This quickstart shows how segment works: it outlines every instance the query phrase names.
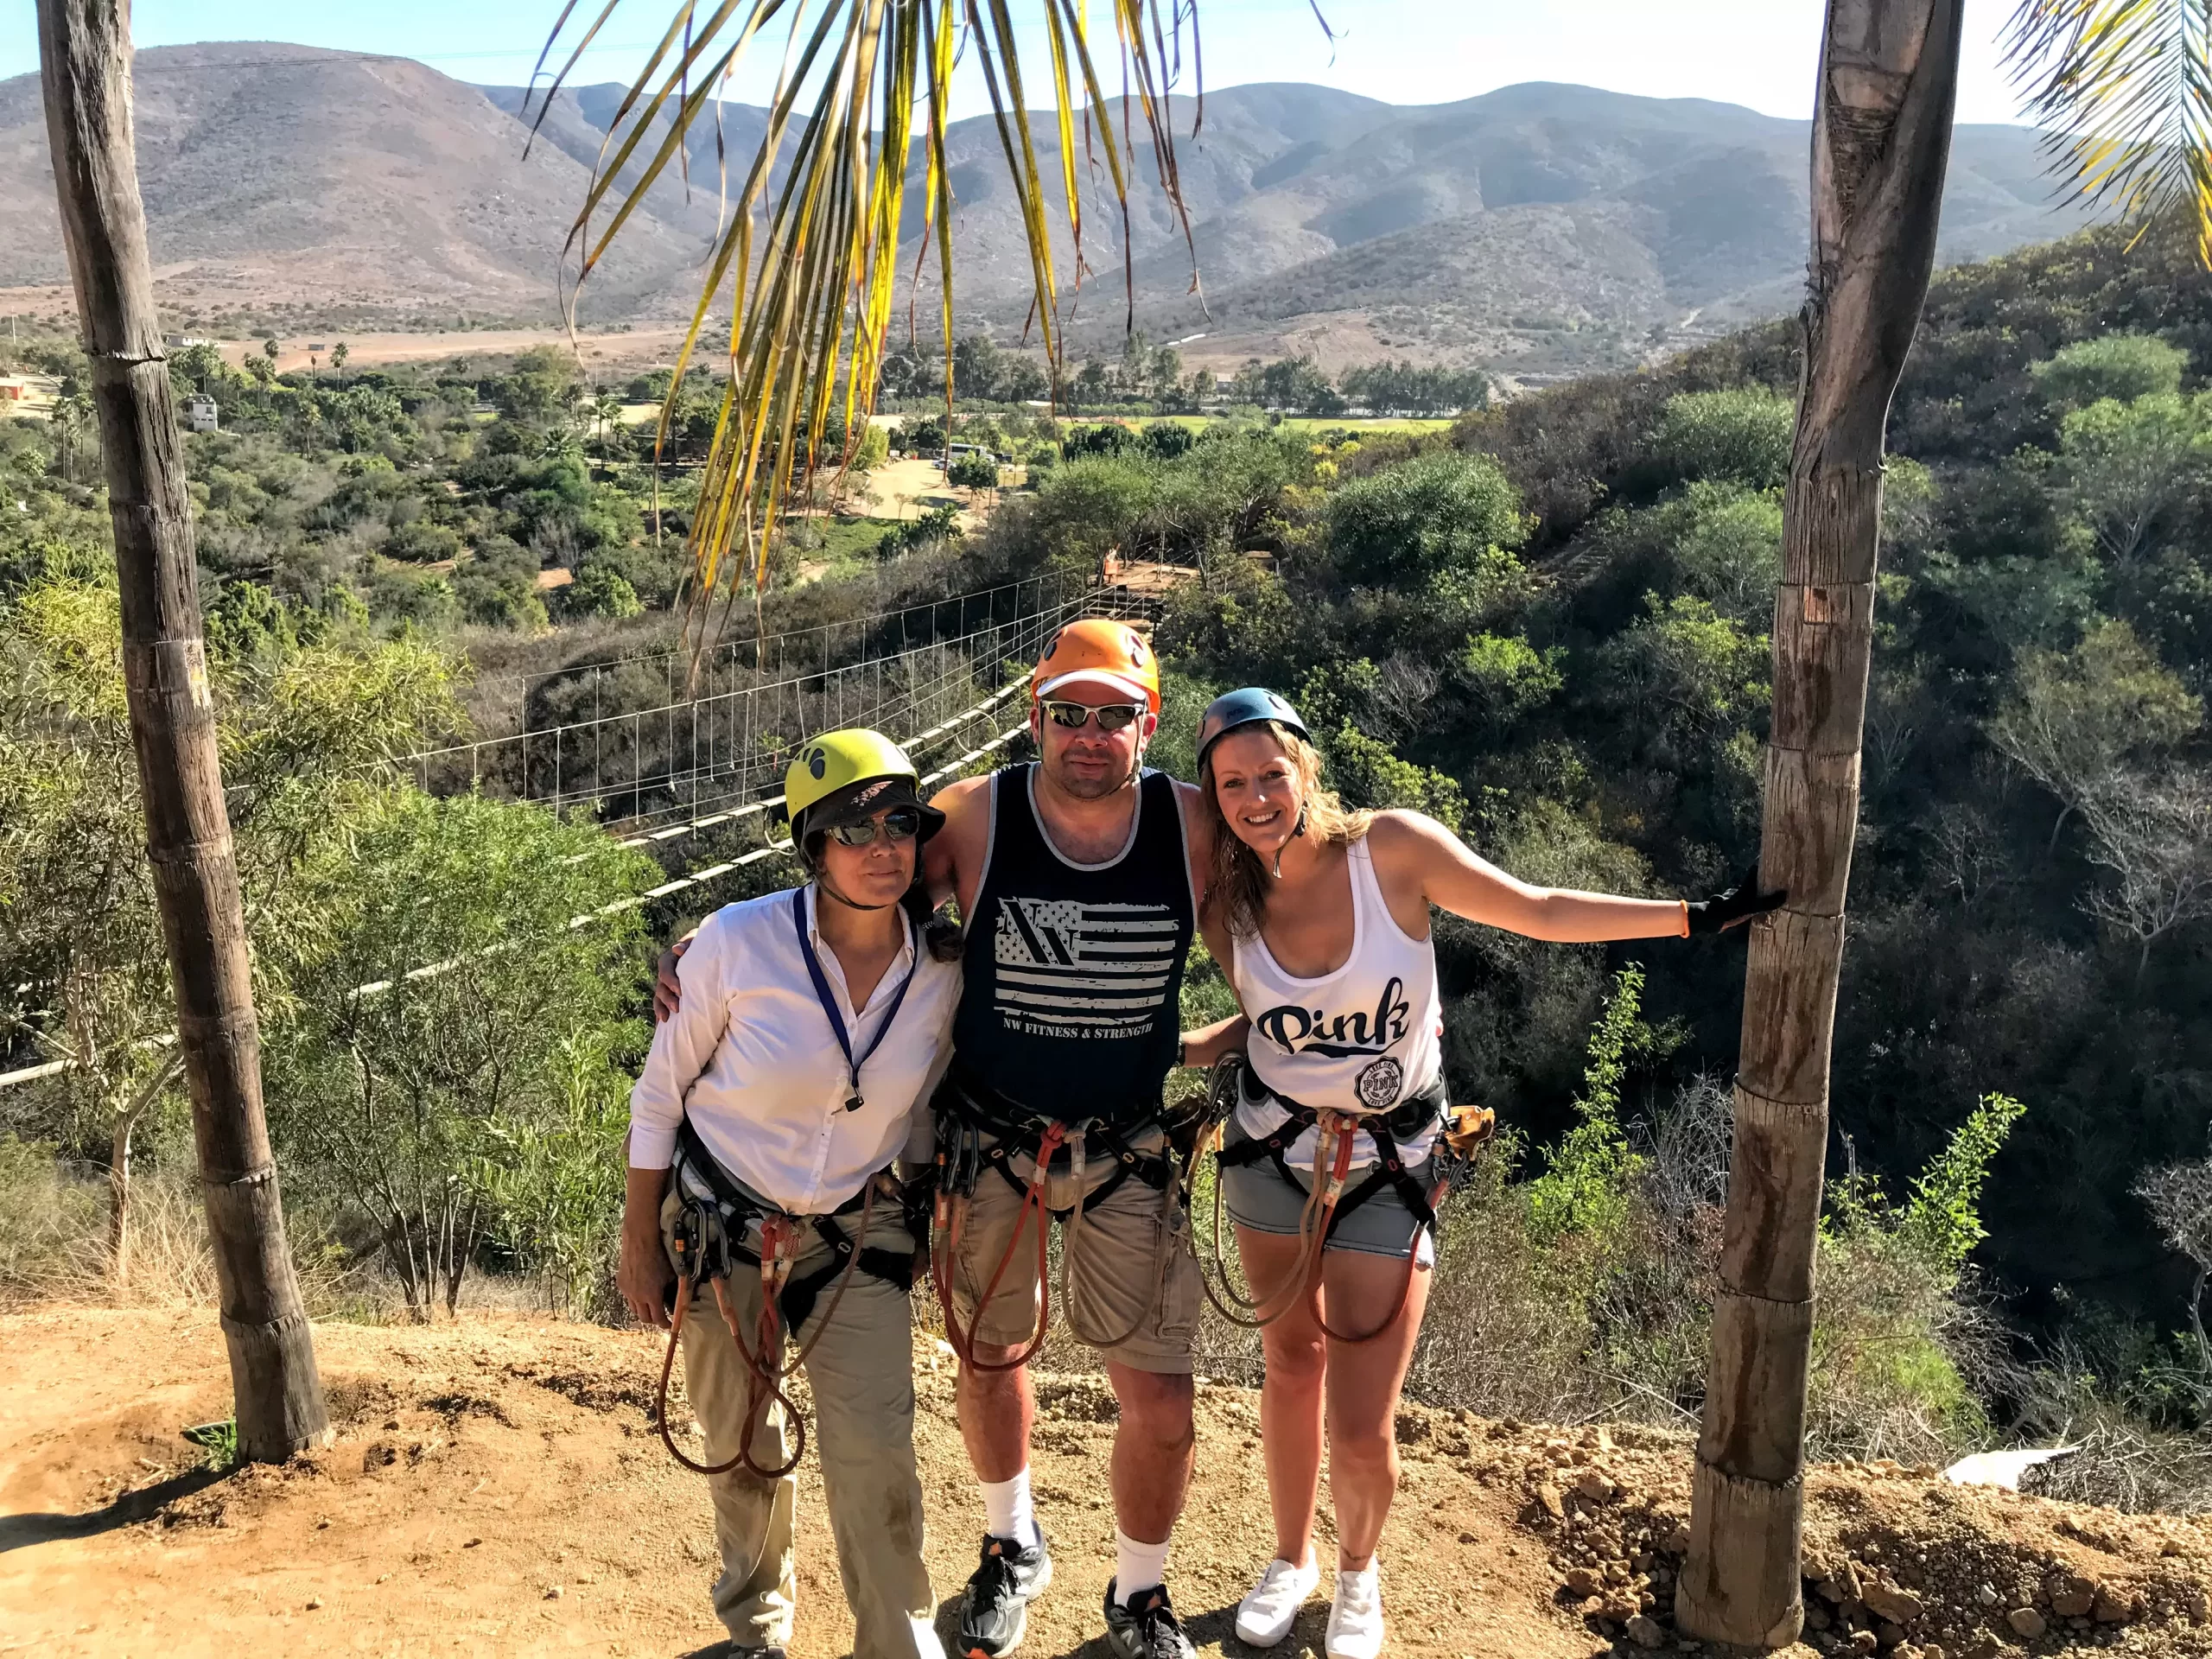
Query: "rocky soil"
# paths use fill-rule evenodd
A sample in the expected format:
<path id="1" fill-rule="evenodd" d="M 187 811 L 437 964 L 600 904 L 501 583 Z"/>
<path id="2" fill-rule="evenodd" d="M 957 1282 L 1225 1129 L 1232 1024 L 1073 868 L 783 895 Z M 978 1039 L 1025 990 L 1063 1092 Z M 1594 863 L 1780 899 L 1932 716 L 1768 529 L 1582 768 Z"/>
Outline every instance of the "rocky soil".
<path id="1" fill-rule="evenodd" d="M 226 1414 L 228 1382 L 219 1333 L 206 1311 L 49 1308 L 0 1319 L 0 1654 L 231 1656 L 273 1643 L 340 1652 L 718 1653 L 711 1530 L 700 1481 L 671 1464 L 647 1417 L 659 1349 L 649 1336 L 507 1315 L 423 1328 L 321 1325 L 316 1342 L 337 1424 L 334 1445 L 286 1465 L 211 1477 L 178 1429 Z M 1391 1654 L 1455 1659 L 1556 1659 L 1710 1650 L 1673 1630 L 1672 1586 L 1687 1543 L 1688 1441 L 1650 1430 L 1557 1429 L 1409 1408 L 1400 1419 L 1405 1481 L 1381 1552 Z M 1823 1465 L 1808 1477 L 1807 1630 L 1792 1655 L 1886 1653 L 1910 1659 L 2113 1651 L 2212 1658 L 2212 1528 L 2198 1518 L 2138 1516 L 1944 1483 L 1929 1470 Z M 1099 1377 L 1043 1377 L 1033 1478 L 1059 1570 L 1033 1615 L 1027 1655 L 1103 1654 L 1098 1604 L 1111 1566 L 1111 1512 L 1103 1492 L 1116 1409 Z M 1169 1568 L 1177 1604 L 1202 1654 L 1238 1655 L 1233 1611 L 1272 1551 L 1254 1394 L 1211 1382 L 1199 1389 L 1198 1478 Z M 918 1439 L 930 1518 L 929 1560 L 947 1634 L 982 1521 L 951 1415 L 950 1364 L 920 1338 Z M 842 1655 L 851 1642 L 811 1458 L 802 1466 L 798 1624 L 791 1659 Z M 1279 1655 L 1306 1659 L 1321 1649 L 1326 1601 L 1313 1600 Z"/>
<path id="2" fill-rule="evenodd" d="M 2202 1517 L 2137 1516 L 1945 1482 L 1936 1469 L 1879 1462 L 1820 1465 L 1808 1478 L 1803 1646 L 1826 1655 L 1894 1655 L 1896 1659 L 1972 1659 L 2103 1650 L 2171 1656 L 2212 1654 L 2212 1529 Z M 1618 1652 L 1698 1649 L 1701 1644 L 1676 1637 L 1670 1614 L 1676 1576 L 1689 1545 L 1688 1441 L 1676 1437 L 1594 1427 L 1572 1433 L 1470 1419 L 1440 1432 L 1464 1442 L 1478 1484 L 1520 1495 L 1519 1522 L 1545 1539 L 1560 1597 Z"/>

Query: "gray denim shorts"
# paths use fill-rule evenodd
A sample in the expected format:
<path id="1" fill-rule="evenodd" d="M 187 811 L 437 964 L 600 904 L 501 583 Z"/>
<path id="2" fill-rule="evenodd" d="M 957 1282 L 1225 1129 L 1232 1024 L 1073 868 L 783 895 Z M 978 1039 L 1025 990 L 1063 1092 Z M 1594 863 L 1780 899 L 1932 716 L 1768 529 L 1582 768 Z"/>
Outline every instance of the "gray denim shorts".
<path id="1" fill-rule="evenodd" d="M 1271 1158 L 1262 1158 L 1254 1162 L 1220 1170 L 1223 1197 L 1232 1220 L 1238 1225 L 1260 1233 L 1295 1236 L 1310 1188 L 1296 1176 L 1287 1182 Z M 1393 1186 L 1387 1185 L 1341 1217 L 1325 1249 L 1370 1254 L 1403 1260 L 1411 1253 L 1418 1224 Z M 1433 1157 L 1408 1166 L 1408 1174 L 1425 1191 L 1434 1180 Z M 1225 1130 L 1225 1146 L 1235 1146 L 1250 1140 L 1232 1117 Z M 1364 1180 L 1373 1166 L 1353 1169 L 1347 1181 L 1347 1192 Z M 1424 1236 L 1420 1260 L 1426 1266 L 1433 1260 L 1433 1242 Z"/>

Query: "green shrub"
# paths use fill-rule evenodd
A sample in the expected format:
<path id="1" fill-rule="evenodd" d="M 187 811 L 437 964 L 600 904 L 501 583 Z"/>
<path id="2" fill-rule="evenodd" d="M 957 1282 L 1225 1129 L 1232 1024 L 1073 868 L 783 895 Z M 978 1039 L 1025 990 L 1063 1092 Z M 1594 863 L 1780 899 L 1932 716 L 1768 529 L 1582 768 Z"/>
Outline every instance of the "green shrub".
<path id="1" fill-rule="evenodd" d="M 556 591 L 564 616 L 622 619 L 642 614 L 645 607 L 627 578 L 604 563 L 587 563 L 566 588 Z"/>
<path id="2" fill-rule="evenodd" d="M 2001 1335 L 1965 1288 L 1968 1256 L 1985 1234 L 1979 1209 L 1990 1165 L 2024 1109 L 2008 1096 L 1984 1096 L 1946 1146 L 1917 1176 L 1904 1205 L 1891 1204 L 1876 1179 L 1853 1171 L 1830 1184 L 1818 1243 L 1819 1300 L 1814 1326 L 1810 1396 L 1811 1431 L 1828 1450 L 1919 1460 L 1947 1458 L 1985 1439 L 1990 1427 L 1977 1385 L 2004 1363 Z"/>
<path id="3" fill-rule="evenodd" d="M 1616 1249 L 1627 1223 L 1641 1160 L 1630 1147 L 1622 1116 L 1621 1088 L 1630 1064 L 1650 1046 L 1653 1035 L 1639 1016 L 1644 973 L 1631 965 L 1618 971 L 1599 1021 L 1591 1033 L 1584 1085 L 1573 1104 L 1578 1121 L 1546 1159 L 1545 1170 L 1528 1186 L 1529 1211 L 1534 1238 L 1540 1245 L 1556 1246 L 1575 1236 L 1604 1257 Z"/>
<path id="4" fill-rule="evenodd" d="M 1758 386 L 1676 394 L 1662 405 L 1651 440 L 1656 458 L 1681 479 L 1733 482 L 1758 491 L 1778 487 L 1788 479 L 1796 417 L 1793 401 Z"/>
<path id="5" fill-rule="evenodd" d="M 1386 746 L 1346 721 L 1321 739 L 1328 779 L 1350 806 L 1378 810 L 1398 808 L 1423 812 L 1457 832 L 1465 822 L 1468 807 L 1464 792 L 1453 780 L 1435 771 L 1402 760 Z"/>
<path id="6" fill-rule="evenodd" d="M 1425 455 L 1347 483 L 1328 499 L 1328 550 L 1343 580 L 1355 586 L 1421 588 L 1449 575 L 1472 575 L 1489 556 L 1519 546 L 1526 536 L 1517 493 L 1490 457 L 1447 451 Z"/>
<path id="7" fill-rule="evenodd" d="M 1567 653 L 1556 645 L 1539 652 L 1523 636 L 1484 633 L 1471 638 L 1459 660 L 1459 667 L 1494 722 L 1506 725 L 1541 707 L 1560 690 L 1564 683 L 1561 666 Z"/>
<path id="8" fill-rule="evenodd" d="M 2046 399 L 2060 408 L 2081 408 L 2107 398 L 2126 402 L 2153 394 L 2177 392 L 2189 360 L 2188 353 L 2154 336 L 2116 332 L 2079 341 L 2063 348 L 2052 358 L 2030 365 L 2029 374 Z"/>

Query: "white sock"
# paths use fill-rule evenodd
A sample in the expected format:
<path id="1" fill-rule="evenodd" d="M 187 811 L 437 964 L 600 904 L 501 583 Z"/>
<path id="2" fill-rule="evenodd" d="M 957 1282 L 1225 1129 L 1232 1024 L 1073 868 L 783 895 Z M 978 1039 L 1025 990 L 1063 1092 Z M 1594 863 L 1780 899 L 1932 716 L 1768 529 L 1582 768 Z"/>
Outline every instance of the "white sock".
<path id="1" fill-rule="evenodd" d="M 1001 1482 L 979 1482 L 987 1512 L 986 1531 L 990 1535 L 1010 1540 L 1020 1548 L 1027 1548 L 1039 1541 L 1033 1516 L 1029 1470 L 1026 1467 L 1014 1477 Z"/>
<path id="2" fill-rule="evenodd" d="M 1115 1596 L 1124 1604 L 1134 1595 L 1162 1585 L 1171 1542 L 1146 1543 L 1133 1540 L 1117 1528 L 1116 1533 L 1116 1564 Z"/>

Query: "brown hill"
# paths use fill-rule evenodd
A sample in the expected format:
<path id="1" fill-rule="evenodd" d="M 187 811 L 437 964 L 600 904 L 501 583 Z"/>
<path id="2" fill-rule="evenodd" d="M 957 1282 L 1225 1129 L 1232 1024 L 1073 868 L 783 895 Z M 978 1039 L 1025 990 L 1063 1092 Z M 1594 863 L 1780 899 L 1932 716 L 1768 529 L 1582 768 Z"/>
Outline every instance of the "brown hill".
<path id="1" fill-rule="evenodd" d="M 540 147 L 525 162 L 517 124 L 474 89 L 416 62 L 264 42 L 152 48 L 137 54 L 134 79 L 140 168 L 162 298 L 183 316 L 293 310 L 321 317 L 362 315 L 450 321 L 455 312 L 537 320 L 555 316 L 555 262 L 585 185 L 585 168 L 555 146 Z M 66 282 L 38 79 L 26 75 L 0 85 L 0 288 Z M 619 313 L 639 308 L 688 265 L 694 245 L 677 230 L 649 219 L 635 226 L 593 303 Z"/>
<path id="2" fill-rule="evenodd" d="M 540 1319 L 480 1315 L 428 1328 L 321 1325 L 316 1342 L 337 1424 L 335 1445 L 288 1465 L 210 1478 L 176 1429 L 227 1412 L 228 1378 L 212 1312 L 51 1308 L 0 1318 L 0 1625 L 10 1651 L 228 1656 L 272 1643 L 360 1652 L 721 1653 L 708 1602 L 715 1554 L 703 1483 L 671 1463 L 646 1419 L 659 1351 L 656 1338 Z M 1400 1419 L 1405 1480 L 1382 1548 L 1392 1654 L 1532 1659 L 1710 1649 L 1676 1637 L 1665 1618 L 1687 1512 L 1688 1438 L 1649 1430 L 1556 1430 L 1412 1407 Z M 1789 1655 L 1890 1653 L 1897 1659 L 1979 1658 L 2028 1652 L 2115 1651 L 2187 1659 L 2212 1651 L 2212 1526 L 1970 1489 L 1878 1463 L 1809 1471 L 1807 1556 L 1815 1626 Z M 1115 1408 L 1099 1377 L 1040 1376 L 1034 1480 L 1058 1573 L 1033 1612 L 1027 1653 L 1103 1655 L 1098 1606 L 1113 1553 L 1103 1478 Z M 1170 1567 L 1179 1608 L 1202 1653 L 1245 1654 L 1230 1632 L 1236 1602 L 1273 1548 L 1251 1391 L 1201 1383 L 1197 1482 Z M 947 1631 L 981 1516 L 950 1413 L 950 1366 L 925 1358 L 917 1385 L 931 1563 Z M 845 1653 L 851 1639 L 822 1512 L 817 1465 L 802 1463 L 798 1659 Z M 1282 1652 L 1319 1651 L 1327 1605 L 1316 1599 Z"/>
<path id="3" fill-rule="evenodd" d="M 1446 106 L 1399 107 L 1314 86 L 1250 85 L 1210 93 L 1201 136 L 1179 142 L 1180 172 L 1211 310 L 1190 297 L 1190 251 L 1141 153 L 1126 235 L 1143 326 L 1156 338 L 1205 334 L 1201 358 L 1315 345 L 1332 365 L 1388 353 L 1537 370 L 1612 364 L 1795 302 L 1806 234 L 1806 126 L 1719 103 L 1632 98 L 1568 85 L 1525 84 Z M 149 49 L 137 62 L 141 165 L 163 296 L 185 316 L 295 315 L 325 321 L 551 320 L 556 257 L 624 89 L 586 85 L 556 99 L 527 157 L 520 91 L 464 86 L 416 62 L 255 42 Z M 588 321 L 685 313 L 722 186 L 710 122 L 693 132 L 690 181 L 664 178 L 584 295 Z M 948 137 L 960 257 L 956 296 L 962 326 L 1017 334 L 1027 306 L 1028 259 L 994 122 L 959 122 Z M 1960 131 L 1945 214 L 1944 257 L 1979 257 L 2075 227 L 2080 210 L 2055 210 L 2033 135 L 2023 128 L 1978 127 Z M 64 276 L 35 77 L 0 81 L 0 289 L 57 283 Z M 1086 163 L 1085 251 L 1090 270 L 1074 334 L 1084 350 L 1115 351 L 1122 327 L 1123 224 Z M 761 131 L 762 111 L 726 105 L 721 138 L 741 166 Z M 1052 123 L 1035 127 L 1045 175 L 1059 169 Z M 1194 107 L 1178 98 L 1171 112 L 1187 135 Z M 1061 278 L 1075 273 L 1062 217 Z"/>
<path id="4" fill-rule="evenodd" d="M 1400 107 L 1315 86 L 1234 86 L 1208 94 L 1202 135 L 1185 140 L 1195 111 L 1188 99 L 1171 99 L 1182 182 L 1208 302 L 1190 296 L 1191 250 L 1153 178 L 1149 147 L 1137 156 L 1127 238 L 1141 324 L 1154 338 L 1206 335 L 1199 357 L 1318 346 L 1331 365 L 1395 352 L 1421 359 L 1552 369 L 1610 365 L 1796 305 L 1807 239 L 1808 125 L 1707 100 L 1643 99 L 1566 85 L 1530 82 L 1447 105 Z M 2080 227 L 2087 214 L 2058 200 L 2032 131 L 2021 127 L 1966 126 L 1956 135 L 1940 253 L 1947 263 L 1986 257 Z M 1029 302 L 1027 245 L 994 124 L 980 118 L 957 124 L 948 136 L 960 256 L 955 294 L 963 324 L 1017 333 Z M 1085 257 L 1091 271 L 1074 333 L 1080 346 L 1111 353 L 1124 325 L 1123 231 L 1100 168 L 1086 167 Z M 563 96 L 562 142 L 588 162 L 620 99 L 620 87 L 594 86 Z M 1060 160 L 1052 123 L 1033 128 L 1043 175 L 1057 180 Z M 760 130 L 761 111 L 732 106 L 726 124 L 740 149 Z M 702 130 L 692 143 L 694 178 L 714 179 L 713 134 Z M 1063 283 L 1075 268 L 1062 213 L 1055 213 Z M 518 91 L 493 88 L 493 101 L 518 109 Z"/>

